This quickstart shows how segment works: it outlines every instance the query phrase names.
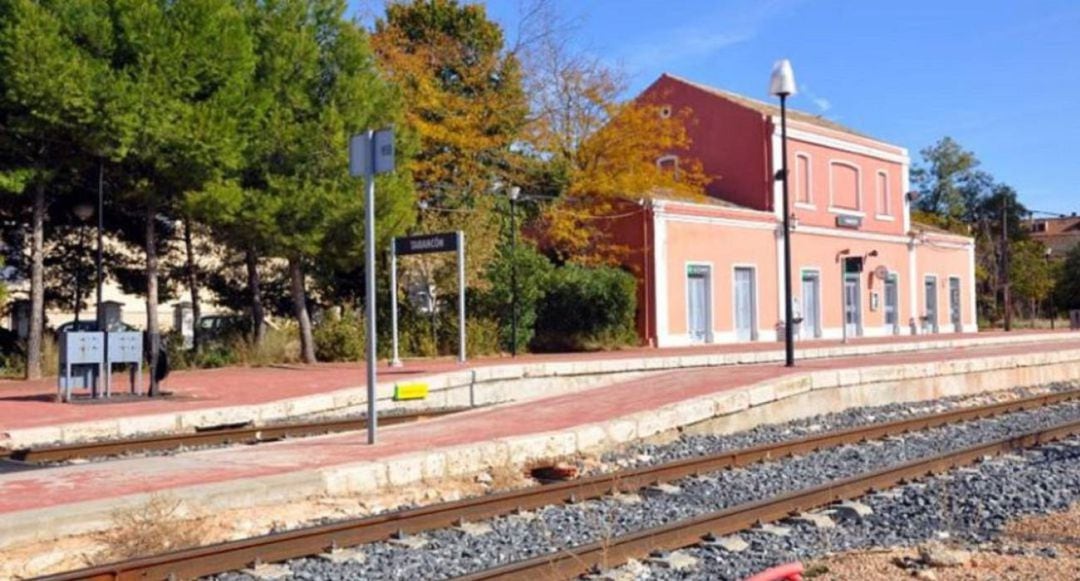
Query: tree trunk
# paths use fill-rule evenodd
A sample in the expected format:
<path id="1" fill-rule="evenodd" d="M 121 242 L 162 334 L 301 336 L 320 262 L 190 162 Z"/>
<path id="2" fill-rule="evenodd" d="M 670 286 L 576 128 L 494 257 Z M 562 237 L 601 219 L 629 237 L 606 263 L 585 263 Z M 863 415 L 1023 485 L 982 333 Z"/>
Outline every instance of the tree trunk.
<path id="1" fill-rule="evenodd" d="M 303 361 L 309 364 L 316 363 L 313 340 L 311 323 L 306 303 L 303 274 L 300 259 L 295 257 L 289 259 L 291 286 L 291 292 L 294 305 L 294 310 L 300 329 L 301 348 Z"/>
<path id="2" fill-rule="evenodd" d="M 199 324 L 201 317 L 201 309 L 199 295 L 199 285 L 198 274 L 195 263 L 190 219 L 185 219 L 184 224 L 184 239 L 186 254 L 186 272 L 192 306 L 193 326 L 192 332 L 193 342 L 193 350 L 197 352 L 200 348 L 200 328 Z"/>
<path id="3" fill-rule="evenodd" d="M 149 392 L 150 398 L 159 395 L 159 386 L 156 373 L 160 346 L 160 342 L 158 318 L 158 259 L 156 251 L 155 206 L 149 203 L 146 209 L 145 240 L 147 292 L 146 300 L 147 320 L 146 329 L 149 353 L 150 385 Z"/>
<path id="4" fill-rule="evenodd" d="M 44 272 L 43 261 L 43 225 L 45 210 L 45 197 L 44 186 L 40 185 L 35 187 L 33 196 L 31 250 L 31 276 L 30 287 L 31 302 L 30 325 L 28 338 L 26 374 L 26 379 L 39 379 L 42 375 L 42 346 L 44 327 L 44 285 L 43 276 Z"/>
<path id="5" fill-rule="evenodd" d="M 249 248 L 245 254 L 245 258 L 247 267 L 248 283 L 251 296 L 251 308 L 253 343 L 260 346 L 265 336 L 265 316 L 262 303 L 261 282 L 261 277 L 258 268 L 258 262 L 256 254 L 254 250 Z"/>

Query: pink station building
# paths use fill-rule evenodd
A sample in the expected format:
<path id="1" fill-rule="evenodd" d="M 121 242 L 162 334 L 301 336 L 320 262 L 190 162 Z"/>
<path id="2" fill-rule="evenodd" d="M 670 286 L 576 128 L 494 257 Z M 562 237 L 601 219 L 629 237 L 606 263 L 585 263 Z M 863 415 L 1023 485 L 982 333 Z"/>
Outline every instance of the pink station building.
<path id="1" fill-rule="evenodd" d="M 781 129 L 779 107 L 665 74 L 644 91 L 640 98 L 661 105 L 661 115 L 689 108 L 695 121 L 687 128 L 693 143 L 690 151 L 673 151 L 656 162 L 677 172 L 680 156 L 698 159 L 711 180 L 705 201 L 695 203 L 655 197 L 644 202 L 643 211 L 624 214 L 609 225 L 615 241 L 629 248 L 627 264 L 639 277 L 638 330 L 646 343 L 661 347 L 708 343 L 783 340 L 784 292 L 783 285 L 782 182 L 774 178 L 781 167 Z M 866 136 L 816 116 L 788 110 L 789 193 L 792 213 L 792 287 L 798 340 L 830 339 L 976 331 L 974 240 L 910 221 L 909 164 L 908 150 Z"/>

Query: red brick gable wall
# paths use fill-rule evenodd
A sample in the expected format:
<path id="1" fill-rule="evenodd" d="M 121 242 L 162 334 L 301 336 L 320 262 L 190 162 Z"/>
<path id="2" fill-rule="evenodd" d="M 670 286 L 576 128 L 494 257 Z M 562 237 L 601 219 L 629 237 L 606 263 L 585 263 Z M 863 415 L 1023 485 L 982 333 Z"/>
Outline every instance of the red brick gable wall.
<path id="1" fill-rule="evenodd" d="M 688 108 L 692 112 L 694 120 L 687 129 L 692 142 L 690 150 L 672 154 L 696 158 L 702 163 L 703 171 L 713 179 L 706 187 L 706 194 L 752 209 L 772 211 L 772 181 L 768 175 L 768 161 L 770 136 L 767 121 L 762 114 L 717 97 L 667 76 L 662 76 L 645 90 L 639 98 L 647 102 L 671 106 L 673 113 Z"/>

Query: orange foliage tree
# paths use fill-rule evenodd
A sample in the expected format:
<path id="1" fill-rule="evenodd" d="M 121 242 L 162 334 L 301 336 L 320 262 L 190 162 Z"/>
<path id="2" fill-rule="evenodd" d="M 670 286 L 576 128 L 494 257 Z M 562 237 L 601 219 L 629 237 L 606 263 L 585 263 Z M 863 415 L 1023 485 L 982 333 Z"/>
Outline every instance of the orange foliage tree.
<path id="1" fill-rule="evenodd" d="M 376 22 L 372 41 L 381 66 L 403 92 L 407 129 L 419 142 L 418 154 L 409 162 L 418 197 L 429 209 L 420 216 L 421 231 L 464 230 L 468 239 L 470 280 L 479 280 L 478 276 L 494 256 L 499 237 L 489 235 L 499 230 L 500 219 L 491 185 L 505 177 L 512 150 L 526 120 L 527 107 L 518 59 L 504 48 L 503 30 L 488 18 L 481 4 L 463 4 L 455 0 L 415 0 L 388 4 L 385 16 Z"/>
<path id="2" fill-rule="evenodd" d="M 694 120 L 691 110 L 668 112 L 653 99 L 619 100 L 627 85 L 621 73 L 586 53 L 573 53 L 568 47 L 573 45 L 566 36 L 572 26 L 558 20 L 557 12 L 541 5 L 528 35 L 536 41 L 519 48 L 526 71 L 526 86 L 532 114 L 523 134 L 527 164 L 544 164 L 550 177 L 547 182 L 557 184 L 555 201 L 544 207 L 537 229 L 546 246 L 564 259 L 587 264 L 620 262 L 624 251 L 609 242 L 604 226 L 608 217 L 628 212 L 626 202 L 657 195 L 691 198 L 701 197 L 707 180 L 699 162 L 684 156 L 691 143 L 687 128 Z M 657 160 L 667 154 L 680 154 L 677 168 L 660 167 Z"/>

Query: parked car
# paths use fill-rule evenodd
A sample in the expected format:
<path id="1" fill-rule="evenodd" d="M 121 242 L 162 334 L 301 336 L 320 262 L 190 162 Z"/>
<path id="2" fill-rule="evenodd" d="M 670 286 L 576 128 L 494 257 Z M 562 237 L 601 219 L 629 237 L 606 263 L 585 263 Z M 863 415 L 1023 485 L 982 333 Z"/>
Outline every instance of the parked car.
<path id="1" fill-rule="evenodd" d="M 198 325 L 201 336 L 207 340 L 212 340 L 224 338 L 229 336 L 246 334 L 250 332 L 251 326 L 250 318 L 242 315 L 209 315 L 200 317 Z"/>
<path id="2" fill-rule="evenodd" d="M 94 320 L 81 320 L 79 321 L 69 321 L 60 325 L 56 330 L 57 335 L 71 331 L 85 332 L 86 331 L 97 331 L 97 322 Z M 140 331 L 137 328 L 122 322 L 116 322 L 110 330 L 114 332 L 123 332 Z"/>

